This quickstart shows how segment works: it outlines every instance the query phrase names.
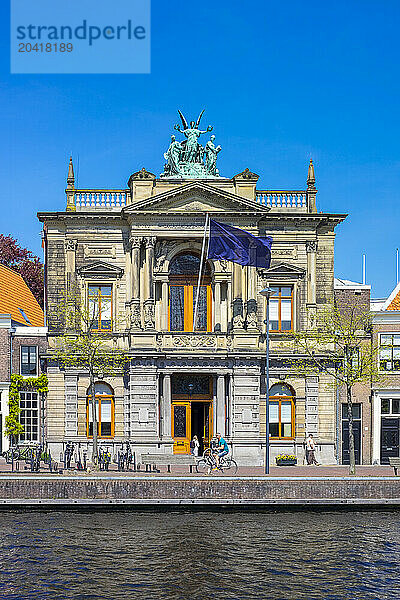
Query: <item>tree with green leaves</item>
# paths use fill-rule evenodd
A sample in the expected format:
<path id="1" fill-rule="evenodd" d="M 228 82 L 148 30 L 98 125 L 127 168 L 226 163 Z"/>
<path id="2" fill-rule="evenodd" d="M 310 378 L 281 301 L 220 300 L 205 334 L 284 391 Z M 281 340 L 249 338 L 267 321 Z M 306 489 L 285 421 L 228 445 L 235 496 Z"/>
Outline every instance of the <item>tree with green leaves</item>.
<path id="1" fill-rule="evenodd" d="M 108 331 L 99 329 L 99 307 L 96 302 L 88 303 L 82 299 L 79 289 L 71 287 L 56 309 L 57 315 L 58 327 L 61 331 L 57 337 L 53 355 L 59 366 L 64 369 L 77 369 L 88 373 L 90 382 L 90 398 L 93 427 L 93 463 L 97 465 L 98 447 L 98 425 L 95 390 L 95 385 L 98 380 L 123 374 L 126 365 L 130 359 L 124 351 L 118 348 L 118 341 L 119 337 L 112 333 L 112 320 Z"/>
<path id="2" fill-rule="evenodd" d="M 344 387 L 346 395 L 349 425 L 349 446 L 350 464 L 349 471 L 350 475 L 355 475 L 355 453 L 353 419 L 353 387 L 359 383 L 369 385 L 381 379 L 378 368 L 378 347 L 373 344 L 372 337 L 372 313 L 355 297 L 343 303 L 332 302 L 314 314 L 309 315 L 310 328 L 293 334 L 296 351 L 304 357 L 292 361 L 293 370 L 304 375 L 320 373 L 324 373 L 330 376 L 334 386 Z"/>

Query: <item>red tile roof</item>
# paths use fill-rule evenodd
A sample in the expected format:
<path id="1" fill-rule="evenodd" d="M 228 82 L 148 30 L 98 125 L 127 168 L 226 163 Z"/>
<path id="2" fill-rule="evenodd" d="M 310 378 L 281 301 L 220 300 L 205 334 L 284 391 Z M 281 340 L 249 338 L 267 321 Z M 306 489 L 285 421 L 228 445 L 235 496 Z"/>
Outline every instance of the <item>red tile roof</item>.
<path id="1" fill-rule="evenodd" d="M 0 264 L 0 314 L 10 314 L 13 321 L 26 326 L 44 326 L 44 313 L 34 296 L 21 276 L 21 275 L 5 266 Z M 28 323 L 21 311 L 21 309 L 29 321 Z"/>
<path id="2" fill-rule="evenodd" d="M 399 292 L 397 294 L 390 303 L 386 310 L 393 311 L 399 311 L 400 309 L 400 289 Z"/>

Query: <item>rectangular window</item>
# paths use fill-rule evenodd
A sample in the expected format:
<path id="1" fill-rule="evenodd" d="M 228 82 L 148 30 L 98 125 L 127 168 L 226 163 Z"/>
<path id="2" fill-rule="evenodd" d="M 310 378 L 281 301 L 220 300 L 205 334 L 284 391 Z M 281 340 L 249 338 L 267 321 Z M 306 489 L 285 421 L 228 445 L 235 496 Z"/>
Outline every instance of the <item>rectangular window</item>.
<path id="1" fill-rule="evenodd" d="M 379 360 L 380 369 L 384 371 L 400 371 L 400 335 L 396 334 L 381 334 L 380 337 Z"/>
<path id="2" fill-rule="evenodd" d="M 90 285 L 88 290 L 89 296 L 89 316 L 93 324 L 93 329 L 101 331 L 110 331 L 112 328 L 112 286 L 106 285 Z"/>
<path id="3" fill-rule="evenodd" d="M 21 425 L 24 427 L 24 432 L 19 437 L 21 442 L 39 442 L 39 409 L 38 392 L 26 392 L 20 391 L 20 408 L 21 412 L 19 417 Z"/>
<path id="4" fill-rule="evenodd" d="M 292 329 L 293 315 L 293 286 L 271 286 L 273 291 L 270 301 L 269 327 L 271 332 L 278 332 L 291 331 Z"/>
<path id="5" fill-rule="evenodd" d="M 107 397 L 98 396 L 96 399 L 96 412 L 98 435 L 101 437 L 114 437 L 114 403 L 113 398 L 109 396 Z M 91 397 L 88 397 L 87 414 L 87 433 L 88 437 L 93 437 L 93 415 Z"/>
<path id="6" fill-rule="evenodd" d="M 197 289 L 197 285 L 179 285 L 171 284 L 169 287 L 169 317 L 170 331 L 193 331 L 193 322 L 195 309 Z M 195 331 L 211 331 L 212 325 L 211 314 L 212 294 L 210 285 L 201 285 L 199 291 L 198 305 Z"/>
<path id="7" fill-rule="evenodd" d="M 283 439 L 292 438 L 294 437 L 294 417 L 295 413 L 294 408 L 294 400 L 290 399 L 280 400 L 269 400 L 269 433 L 271 438 Z"/>
<path id="8" fill-rule="evenodd" d="M 24 375 L 34 376 L 37 375 L 37 346 L 21 346 L 21 374 Z"/>
<path id="9" fill-rule="evenodd" d="M 391 415 L 396 416 L 396 417 L 400 415 L 400 399 L 398 398 L 383 398 L 381 401 L 381 414 L 386 415 Z"/>

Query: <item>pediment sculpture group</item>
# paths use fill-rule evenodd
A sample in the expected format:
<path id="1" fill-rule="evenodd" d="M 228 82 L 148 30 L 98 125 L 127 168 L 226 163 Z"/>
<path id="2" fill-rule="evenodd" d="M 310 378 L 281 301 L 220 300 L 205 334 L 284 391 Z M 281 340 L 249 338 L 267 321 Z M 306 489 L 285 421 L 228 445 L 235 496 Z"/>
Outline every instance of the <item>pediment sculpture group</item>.
<path id="1" fill-rule="evenodd" d="M 217 156 L 221 150 L 221 146 L 214 146 L 215 135 L 211 135 L 210 139 L 204 147 L 197 141 L 201 135 L 212 131 L 213 127 L 209 125 L 206 130 L 200 130 L 200 121 L 204 112 L 204 109 L 196 121 L 191 121 L 189 126 L 182 112 L 178 111 L 181 118 L 183 130 L 180 125 L 175 125 L 175 129 L 185 136 L 186 139 L 180 142 L 176 140 L 175 135 L 171 135 L 171 143 L 167 151 L 164 155 L 166 161 L 162 177 L 212 178 L 219 177 L 219 173 L 216 166 Z"/>

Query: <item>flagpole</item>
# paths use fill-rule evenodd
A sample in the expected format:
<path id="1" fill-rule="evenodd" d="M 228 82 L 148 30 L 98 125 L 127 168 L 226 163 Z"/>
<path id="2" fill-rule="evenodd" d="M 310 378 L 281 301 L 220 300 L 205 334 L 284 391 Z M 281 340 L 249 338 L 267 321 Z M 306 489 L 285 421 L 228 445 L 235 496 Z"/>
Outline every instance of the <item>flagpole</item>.
<path id="1" fill-rule="evenodd" d="M 207 231 L 208 224 L 209 220 L 209 215 L 210 214 L 206 213 L 206 217 L 204 231 L 202 247 L 201 258 L 198 278 L 196 294 L 195 309 L 193 319 L 193 333 L 195 330 L 196 322 L 198 309 L 198 305 L 200 288 L 201 279 L 203 267 L 205 250 Z"/>

